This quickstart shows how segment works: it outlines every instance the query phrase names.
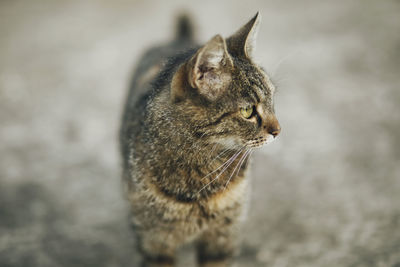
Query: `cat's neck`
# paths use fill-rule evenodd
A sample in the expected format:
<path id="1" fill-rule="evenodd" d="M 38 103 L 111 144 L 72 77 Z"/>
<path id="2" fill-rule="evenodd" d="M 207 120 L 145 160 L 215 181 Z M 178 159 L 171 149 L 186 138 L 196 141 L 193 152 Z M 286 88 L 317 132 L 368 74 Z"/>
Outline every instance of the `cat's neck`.
<path id="1" fill-rule="evenodd" d="M 250 154 L 250 151 L 245 149 L 237 149 L 227 148 L 218 144 L 212 144 L 199 147 L 200 144 L 192 144 L 191 148 L 183 148 L 175 147 L 175 150 L 170 148 L 173 153 L 169 152 L 169 158 L 164 154 L 153 161 L 151 168 L 155 170 L 157 174 L 158 180 L 153 182 L 166 194 L 179 200 L 185 202 L 196 201 L 209 198 L 218 193 L 224 191 L 237 181 L 244 178 L 244 173 L 247 167 Z M 170 150 L 164 146 L 159 153 L 165 153 L 165 149 Z M 182 153 L 181 149 L 186 150 Z M 171 144 L 164 144 L 167 146 Z"/>

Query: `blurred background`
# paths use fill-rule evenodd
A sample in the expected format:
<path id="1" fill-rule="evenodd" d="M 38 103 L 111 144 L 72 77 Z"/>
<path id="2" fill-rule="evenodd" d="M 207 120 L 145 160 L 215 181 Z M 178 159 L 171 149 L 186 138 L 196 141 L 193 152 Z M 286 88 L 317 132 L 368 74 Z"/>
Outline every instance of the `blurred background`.
<path id="1" fill-rule="evenodd" d="M 128 1 L 122 0 L 106 1 L 34 1 L 0 0 L 0 266 L 137 266 L 137 255 L 134 250 L 135 240 L 128 227 L 127 206 L 121 194 L 120 173 L 117 135 L 121 110 L 135 63 L 143 52 L 152 46 L 167 42 L 173 37 L 175 14 L 187 9 L 195 22 L 197 41 L 204 42 L 216 34 L 230 35 L 260 10 L 262 18 L 255 59 L 268 70 L 278 87 L 275 107 L 283 130 L 279 140 L 253 155 L 252 180 L 253 193 L 247 222 L 243 227 L 243 243 L 237 266 L 380 266 L 400 267 L 400 261 L 400 16 L 400 1 L 353 0 L 347 1 L 290 0 L 278 1 L 182 1 Z M 193 266 L 194 252 L 186 247 L 180 254 L 180 266 Z"/>

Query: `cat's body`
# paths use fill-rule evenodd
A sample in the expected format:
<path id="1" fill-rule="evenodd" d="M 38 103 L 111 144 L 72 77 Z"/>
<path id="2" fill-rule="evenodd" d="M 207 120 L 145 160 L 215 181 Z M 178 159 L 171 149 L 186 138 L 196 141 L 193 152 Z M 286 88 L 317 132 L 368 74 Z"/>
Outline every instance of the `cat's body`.
<path id="1" fill-rule="evenodd" d="M 134 78 L 125 109 L 121 131 L 121 146 L 124 168 L 124 180 L 127 185 L 127 194 L 132 208 L 134 229 L 137 235 L 145 266 L 173 266 L 175 250 L 184 243 L 194 240 L 198 243 L 198 261 L 204 266 L 225 266 L 229 263 L 237 248 L 238 227 L 246 204 L 248 181 L 245 174 L 251 149 L 267 142 L 269 137 L 278 135 L 279 126 L 273 114 L 272 99 L 273 87 L 265 73 L 248 59 L 250 49 L 240 43 L 247 43 L 258 21 L 257 15 L 235 35 L 226 41 L 218 35 L 202 47 L 198 46 L 192 41 L 187 19 L 181 20 L 176 40 L 167 46 L 151 50 L 142 59 Z M 239 108 L 253 102 L 251 117 L 246 118 L 249 108 Z M 256 85 L 259 92 L 251 93 Z M 252 138 L 243 142 L 247 135 Z M 259 135 L 261 130 L 267 133 Z M 161 63 L 169 58 L 166 64 Z"/>

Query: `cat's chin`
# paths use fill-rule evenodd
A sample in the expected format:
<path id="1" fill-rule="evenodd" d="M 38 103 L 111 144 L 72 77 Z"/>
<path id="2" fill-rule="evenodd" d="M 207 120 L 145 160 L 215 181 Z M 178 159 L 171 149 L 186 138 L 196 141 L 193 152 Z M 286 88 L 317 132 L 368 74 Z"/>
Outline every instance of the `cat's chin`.
<path id="1" fill-rule="evenodd" d="M 259 137 L 251 140 L 246 143 L 246 147 L 247 146 L 250 148 L 260 148 L 266 145 L 271 143 L 277 138 L 270 134 L 266 135 L 268 136 Z"/>

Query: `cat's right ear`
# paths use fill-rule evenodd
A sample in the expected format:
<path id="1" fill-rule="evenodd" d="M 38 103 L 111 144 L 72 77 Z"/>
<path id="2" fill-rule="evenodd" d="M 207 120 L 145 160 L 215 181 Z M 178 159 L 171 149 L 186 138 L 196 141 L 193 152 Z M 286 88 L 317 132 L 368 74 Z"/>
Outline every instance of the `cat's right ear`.
<path id="1" fill-rule="evenodd" d="M 258 11 L 255 16 L 247 23 L 243 26 L 234 34 L 227 39 L 228 47 L 229 52 L 233 55 L 238 57 L 242 57 L 246 58 L 251 59 L 255 48 L 255 43 L 258 30 L 261 19 L 261 16 Z"/>
<path id="2" fill-rule="evenodd" d="M 233 66 L 233 61 L 227 51 L 226 41 L 219 35 L 217 35 L 208 42 L 196 52 L 196 53 L 185 65 L 180 68 L 174 76 L 171 86 L 172 88 L 172 99 L 182 97 L 185 92 L 184 91 L 182 80 L 186 78 L 186 85 L 199 91 L 197 92 L 210 100 L 215 100 L 222 94 L 229 84 L 231 80 L 231 74 Z"/>

